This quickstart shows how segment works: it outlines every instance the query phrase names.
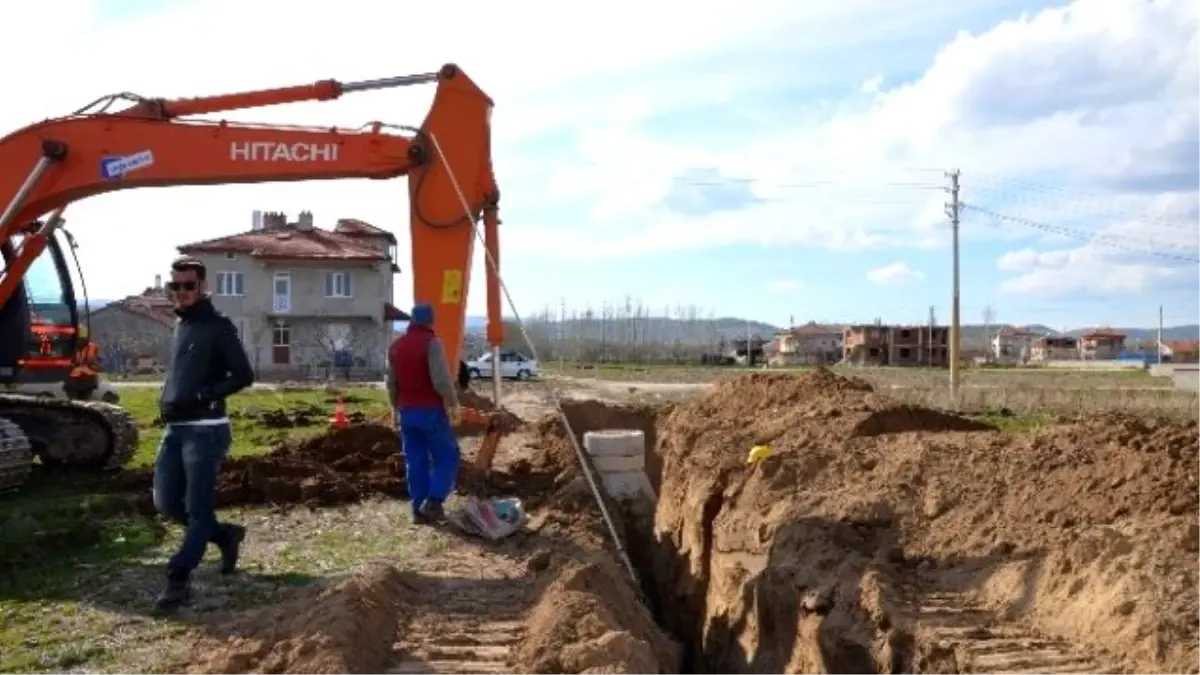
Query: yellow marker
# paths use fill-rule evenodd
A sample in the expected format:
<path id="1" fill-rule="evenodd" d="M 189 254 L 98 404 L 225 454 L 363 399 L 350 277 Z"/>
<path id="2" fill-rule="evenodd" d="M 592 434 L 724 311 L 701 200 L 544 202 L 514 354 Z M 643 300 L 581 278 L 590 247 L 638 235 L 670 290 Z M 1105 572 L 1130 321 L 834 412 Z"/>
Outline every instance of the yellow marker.
<path id="1" fill-rule="evenodd" d="M 754 465 L 773 455 L 773 452 L 769 446 L 761 445 L 757 445 L 752 447 L 748 455 L 746 462 L 747 465 Z"/>
<path id="2" fill-rule="evenodd" d="M 441 300 L 441 304 L 459 304 L 462 300 L 462 294 L 463 276 L 461 270 L 445 270 L 443 276 Z"/>

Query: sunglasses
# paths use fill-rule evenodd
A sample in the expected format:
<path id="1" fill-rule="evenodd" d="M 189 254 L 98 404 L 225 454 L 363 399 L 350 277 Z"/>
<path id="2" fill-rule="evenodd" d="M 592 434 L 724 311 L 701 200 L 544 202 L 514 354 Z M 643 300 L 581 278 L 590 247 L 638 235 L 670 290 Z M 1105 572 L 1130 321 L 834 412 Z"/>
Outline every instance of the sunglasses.
<path id="1" fill-rule="evenodd" d="M 171 292 L 187 291 L 190 292 L 197 290 L 198 285 L 197 281 L 188 281 L 178 282 L 172 281 L 165 284 L 167 290 Z"/>

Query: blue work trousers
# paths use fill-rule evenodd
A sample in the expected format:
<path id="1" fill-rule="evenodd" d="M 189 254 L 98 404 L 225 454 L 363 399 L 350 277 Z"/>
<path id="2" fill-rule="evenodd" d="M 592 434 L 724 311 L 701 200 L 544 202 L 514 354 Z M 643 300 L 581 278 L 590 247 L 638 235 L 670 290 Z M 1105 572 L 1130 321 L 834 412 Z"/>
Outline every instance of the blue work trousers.
<path id="1" fill-rule="evenodd" d="M 438 407 L 408 407 L 399 411 L 400 432 L 405 460 L 407 481 L 413 513 L 418 512 L 427 500 L 442 502 L 452 493 L 457 476 L 460 453 L 458 442 L 445 409 Z"/>
<path id="2" fill-rule="evenodd" d="M 168 426 L 158 448 L 153 487 L 154 504 L 161 514 L 185 527 L 186 531 L 179 549 L 168 561 L 168 578 L 185 581 L 202 560 L 209 542 L 223 548 L 230 536 L 229 527 L 218 522 L 215 511 L 215 492 L 220 466 L 229 451 L 233 439 L 229 424 L 205 425 L 190 425 L 176 424 Z"/>

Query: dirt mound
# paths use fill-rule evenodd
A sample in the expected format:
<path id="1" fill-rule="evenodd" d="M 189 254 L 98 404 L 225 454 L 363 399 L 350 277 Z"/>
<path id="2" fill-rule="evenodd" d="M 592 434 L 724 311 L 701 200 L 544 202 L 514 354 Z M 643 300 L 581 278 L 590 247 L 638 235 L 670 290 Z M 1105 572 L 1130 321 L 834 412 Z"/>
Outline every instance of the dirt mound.
<path id="1" fill-rule="evenodd" d="M 228 460 L 223 464 L 216 491 L 216 503 L 219 508 L 239 505 L 301 503 L 313 506 L 327 506 L 358 501 L 370 495 L 407 496 L 399 442 L 394 430 L 385 425 L 365 424 L 332 430 L 298 441 L 288 441 L 269 454 Z M 153 482 L 153 467 L 141 470 L 124 472 L 115 478 L 108 488 L 119 491 L 138 491 L 137 508 L 146 514 L 155 511 L 149 492 Z"/>
<path id="2" fill-rule="evenodd" d="M 407 496 L 404 467 L 398 436 L 393 428 L 384 424 L 361 424 L 342 429 L 332 429 L 304 439 L 287 441 L 269 454 L 228 460 L 223 464 L 216 491 L 216 500 L 218 508 L 262 504 L 302 504 L 317 507 L 357 502 L 371 496 L 381 495 L 402 498 Z M 462 488 L 491 493 L 523 494 L 537 487 L 537 476 L 515 475 L 495 471 L 487 477 L 479 476 L 471 464 L 465 460 L 460 466 L 458 485 Z M 108 486 L 110 490 L 136 493 L 135 506 L 141 513 L 155 513 L 150 492 L 153 480 L 153 468 L 120 473 Z M 523 485 L 526 480 L 535 482 L 529 486 Z"/>
<path id="3" fill-rule="evenodd" d="M 949 431 L 996 431 L 995 426 L 941 411 L 912 405 L 895 405 L 868 413 L 866 417 L 858 421 L 850 432 L 851 437 L 867 437 L 918 431 L 944 432 Z"/>
<path id="4" fill-rule="evenodd" d="M 946 662 L 937 645 L 960 645 L 963 658 L 1000 653 L 980 640 L 1036 638 L 1019 626 L 1030 624 L 1067 642 L 1028 658 L 1037 670 L 1063 663 L 1086 663 L 1093 671 L 1124 667 L 1196 670 L 1197 425 L 1109 417 L 1047 428 L 1026 436 L 1002 435 L 952 415 L 894 404 L 864 383 L 819 371 L 801 377 L 755 374 L 720 384 L 703 397 L 678 406 L 665 420 L 659 434 L 664 473 L 655 519 L 654 584 L 682 600 L 661 612 L 670 628 L 695 648 L 689 666 L 699 672 L 796 672 L 820 667 L 874 673 Z M 750 446 L 770 442 L 775 455 L 753 467 L 744 463 Z"/>
<path id="5" fill-rule="evenodd" d="M 526 626 L 526 637 L 517 649 L 519 672 L 545 673 L 679 673 L 679 650 L 655 623 L 651 615 L 634 592 L 623 572 L 608 557 L 585 563 L 572 563 L 546 589 L 530 614 Z"/>
<path id="6" fill-rule="evenodd" d="M 267 609 L 231 628 L 232 637 L 222 640 L 206 640 L 197 646 L 189 673 L 382 673 L 389 664 L 393 644 L 405 610 L 406 598 L 416 593 L 415 585 L 405 574 L 391 565 L 371 564 L 325 589 Z"/>

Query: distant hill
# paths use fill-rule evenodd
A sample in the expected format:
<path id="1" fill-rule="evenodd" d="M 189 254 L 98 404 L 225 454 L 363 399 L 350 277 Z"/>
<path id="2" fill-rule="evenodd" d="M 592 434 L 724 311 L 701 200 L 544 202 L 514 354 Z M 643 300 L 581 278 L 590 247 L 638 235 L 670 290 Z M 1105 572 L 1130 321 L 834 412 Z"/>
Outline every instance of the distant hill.
<path id="1" fill-rule="evenodd" d="M 600 338 L 607 330 L 616 339 L 635 332 L 649 342 L 709 343 L 723 339 L 744 339 L 747 332 L 757 337 L 770 337 L 781 328 L 764 322 L 746 320 L 732 317 L 704 318 L 693 321 L 663 317 L 643 317 L 639 319 L 613 319 L 607 322 L 597 318 L 591 320 L 579 318 L 553 322 L 548 324 L 535 319 L 525 320 L 528 327 L 554 332 L 554 337 L 565 339 L 580 337 Z M 486 331 L 486 317 L 468 316 L 466 323 L 468 334 L 481 335 Z"/>
<path id="2" fill-rule="evenodd" d="M 90 312 L 94 312 L 116 301 L 115 300 L 99 299 L 90 299 L 87 305 L 87 307 Z"/>
<path id="3" fill-rule="evenodd" d="M 1162 334 L 1164 342 L 1169 342 L 1181 340 L 1195 340 L 1200 339 L 1200 324 L 1194 324 L 1165 327 Z M 1111 327 L 1112 332 L 1125 334 L 1130 341 L 1154 341 L 1157 337 L 1157 328 Z M 1087 332 L 1087 329 L 1067 331 L 1069 335 L 1077 336 Z"/>

